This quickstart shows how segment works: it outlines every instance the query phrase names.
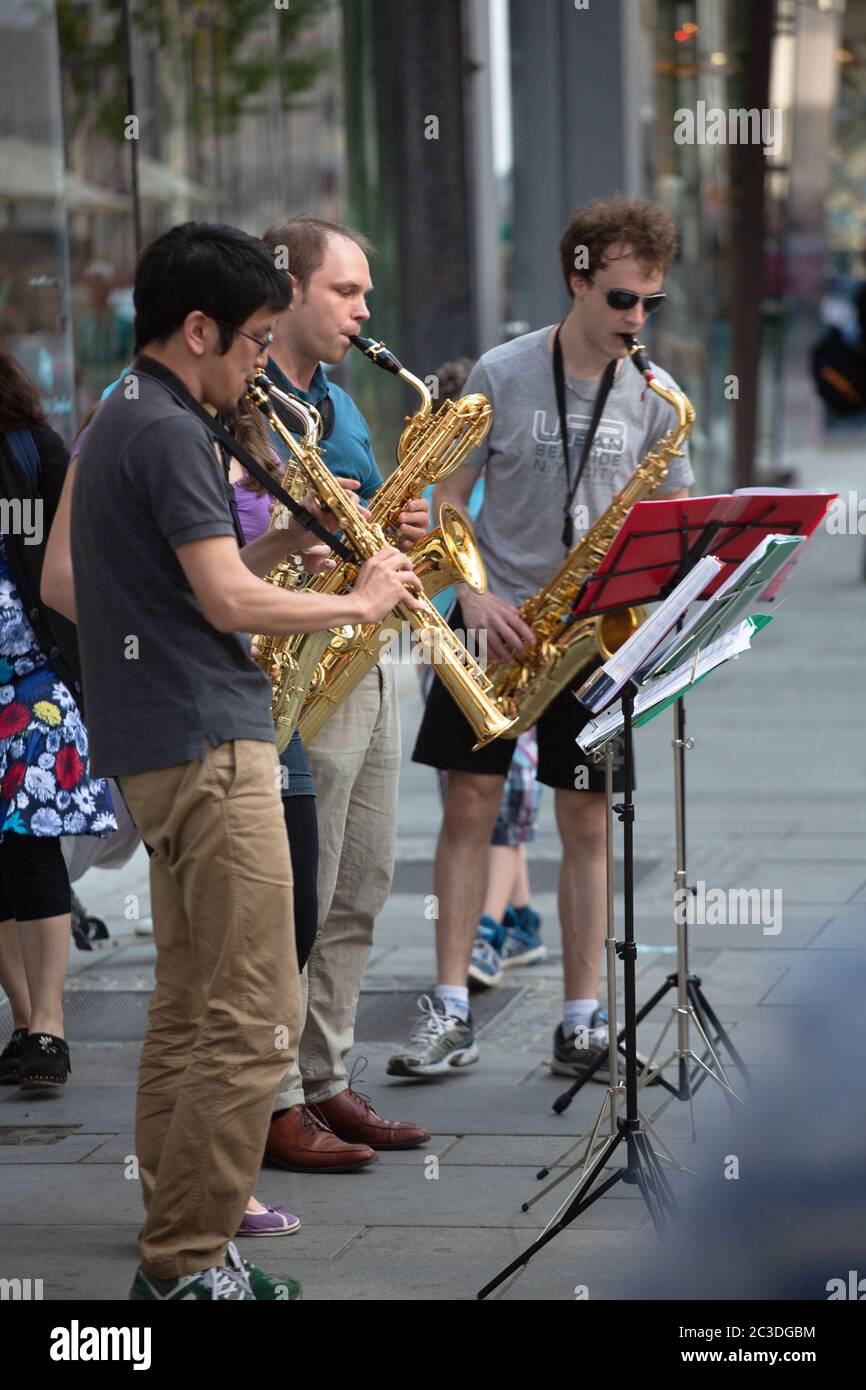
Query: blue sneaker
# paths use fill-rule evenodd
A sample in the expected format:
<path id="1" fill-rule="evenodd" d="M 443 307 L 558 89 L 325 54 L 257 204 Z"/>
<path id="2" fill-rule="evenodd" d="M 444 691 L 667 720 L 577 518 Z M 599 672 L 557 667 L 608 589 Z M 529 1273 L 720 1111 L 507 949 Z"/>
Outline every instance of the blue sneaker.
<path id="1" fill-rule="evenodd" d="M 528 906 L 518 909 L 508 906 L 502 925 L 504 939 L 499 949 L 502 970 L 533 964 L 546 959 L 546 948 L 540 938 L 540 915 Z"/>
<path id="2" fill-rule="evenodd" d="M 499 953 L 504 940 L 504 928 L 491 917 L 483 915 L 479 924 L 468 970 L 469 988 L 491 988 L 499 984 L 502 977 L 502 966 Z"/>

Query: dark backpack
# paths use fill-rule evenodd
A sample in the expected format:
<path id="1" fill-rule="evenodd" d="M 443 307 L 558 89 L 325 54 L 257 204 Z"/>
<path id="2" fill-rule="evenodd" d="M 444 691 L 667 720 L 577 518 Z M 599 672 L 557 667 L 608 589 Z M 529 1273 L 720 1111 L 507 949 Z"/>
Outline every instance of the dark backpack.
<path id="1" fill-rule="evenodd" d="M 849 344 L 837 327 L 831 327 L 821 337 L 812 350 L 812 374 L 818 394 L 832 413 L 840 418 L 866 412 L 866 352 L 860 347 Z"/>

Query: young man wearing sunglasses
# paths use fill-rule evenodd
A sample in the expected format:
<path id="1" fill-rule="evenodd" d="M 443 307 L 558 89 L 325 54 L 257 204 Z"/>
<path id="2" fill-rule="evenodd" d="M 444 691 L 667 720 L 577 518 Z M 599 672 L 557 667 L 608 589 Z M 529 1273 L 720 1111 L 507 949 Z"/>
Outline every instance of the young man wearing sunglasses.
<path id="1" fill-rule="evenodd" d="M 571 306 L 562 323 L 535 331 L 485 353 L 469 376 L 464 391 L 485 393 L 493 404 L 493 426 L 481 447 L 435 490 L 434 508 L 447 500 L 464 509 L 479 475 L 485 478 L 485 498 L 475 524 L 490 586 L 479 596 L 459 585 L 452 622 L 457 629 L 485 629 L 489 661 L 508 660 L 534 637 L 517 609 L 553 577 L 567 553 L 604 511 L 672 421 L 672 413 L 628 361 L 623 335 L 640 335 L 648 314 L 663 304 L 662 282 L 676 252 L 675 224 L 662 208 L 619 195 L 581 208 L 571 217 L 560 242 L 560 259 Z M 448 772 L 444 817 L 435 859 L 434 888 L 439 904 L 437 927 L 438 984 L 433 995 L 421 999 L 421 1019 L 407 1046 L 389 1060 L 390 1075 L 443 1076 L 478 1059 L 469 1010 L 467 976 L 480 985 L 497 985 L 501 971 L 494 932 L 478 929 L 485 890 L 487 848 L 516 742 L 503 738 L 473 753 L 474 735 L 440 681 L 433 682 L 413 759 Z M 554 788 L 556 816 L 563 849 L 559 886 L 565 1003 L 554 1033 L 552 1067 L 556 1072 L 580 1076 L 608 1048 L 606 1018 L 597 997 L 606 916 L 604 772 L 585 759 L 574 741 L 586 719 L 572 694 L 588 674 L 589 666 L 550 705 L 538 721 L 539 781 Z M 687 456 L 672 460 L 664 487 L 655 495 L 684 496 L 693 479 Z M 615 789 L 623 791 L 621 759 L 615 759 Z M 585 448 L 597 404 L 601 406 L 596 431 Z M 606 1059 L 594 1079 L 607 1081 Z M 656 367 L 661 382 L 671 380 Z"/>

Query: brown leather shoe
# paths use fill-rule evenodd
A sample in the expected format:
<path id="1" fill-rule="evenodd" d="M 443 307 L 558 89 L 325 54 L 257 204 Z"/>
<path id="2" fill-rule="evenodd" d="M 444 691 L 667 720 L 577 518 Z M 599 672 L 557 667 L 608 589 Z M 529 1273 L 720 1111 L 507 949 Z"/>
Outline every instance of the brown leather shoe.
<path id="1" fill-rule="evenodd" d="M 340 1138 L 306 1106 L 296 1104 L 270 1123 L 264 1161 L 288 1171 L 329 1173 L 350 1172 L 365 1167 L 377 1159 L 376 1153 L 364 1143 L 347 1143 Z"/>
<path id="2" fill-rule="evenodd" d="M 364 1143 L 375 1149 L 410 1149 L 429 1141 L 429 1133 L 421 1125 L 384 1120 L 379 1116 L 368 1101 L 348 1087 L 330 1099 L 309 1106 L 315 1116 L 326 1123 L 338 1137 L 351 1143 Z"/>

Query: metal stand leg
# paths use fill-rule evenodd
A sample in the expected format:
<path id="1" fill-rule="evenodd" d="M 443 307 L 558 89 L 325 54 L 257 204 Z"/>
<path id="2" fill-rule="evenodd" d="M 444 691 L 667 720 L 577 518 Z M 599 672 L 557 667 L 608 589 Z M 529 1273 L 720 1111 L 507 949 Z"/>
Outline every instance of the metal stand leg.
<path id="1" fill-rule="evenodd" d="M 703 1081 L 710 1078 L 721 1088 L 731 1106 L 744 1103 L 731 1086 L 720 1055 L 719 1043 L 724 1046 L 747 1084 L 750 1080 L 745 1065 L 703 995 L 698 978 L 689 974 L 687 910 L 689 898 L 695 891 L 687 885 L 686 854 L 685 753 L 693 747 L 695 740 L 686 738 L 684 700 L 680 699 L 673 705 L 674 729 L 672 744 L 674 759 L 676 853 L 675 888 L 675 915 L 677 950 L 677 968 L 651 1002 L 652 1007 L 670 989 L 676 989 L 676 1002 L 649 1057 L 638 1084 L 642 1086 L 659 1077 L 673 1063 L 677 1063 L 677 1084 L 665 1086 L 679 1099 L 688 1101 L 692 1120 L 692 1140 L 696 1138 L 693 1102 L 694 1094 Z M 662 1062 L 656 1064 L 656 1058 L 673 1023 L 676 1027 L 676 1047 Z M 700 1057 L 691 1046 L 691 1028 L 696 1031 L 704 1052 Z"/>
<path id="2" fill-rule="evenodd" d="M 609 1085 L 581 1158 L 549 1182 L 520 1208 L 526 1212 L 551 1190 L 569 1177 L 578 1169 L 582 1169 L 581 1182 L 591 1181 L 590 1173 L 597 1172 L 597 1164 L 592 1162 L 606 1110 L 608 1114 L 608 1135 L 616 1134 L 619 1106 L 625 1091 L 618 1075 L 620 1048 L 625 1036 L 625 1029 L 618 1033 L 616 986 L 616 953 L 614 897 L 613 810 L 613 748 L 608 744 L 594 756 L 604 763 L 606 800 L 606 873 L 607 895 L 606 940 L 607 1006 L 610 1043 L 608 1056 L 609 1070 Z M 579 1135 L 569 1146 L 537 1174 L 539 1181 L 549 1176 L 552 1168 L 559 1165 L 584 1143 L 585 1135 Z M 554 1109 L 559 1112 L 569 1104 L 573 1091 L 555 1102 Z M 680 1171 L 684 1171 L 674 1158 L 670 1154 L 670 1160 Z"/>

